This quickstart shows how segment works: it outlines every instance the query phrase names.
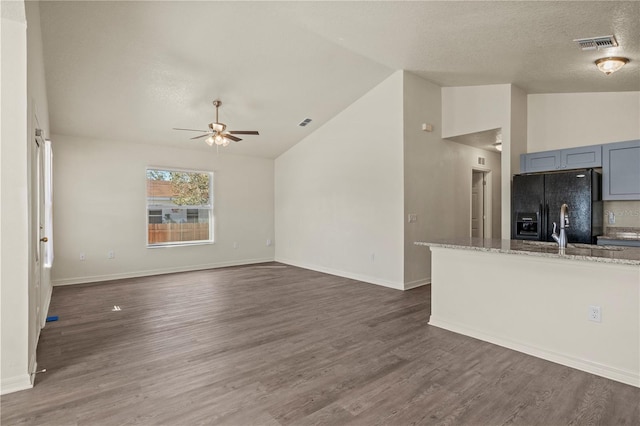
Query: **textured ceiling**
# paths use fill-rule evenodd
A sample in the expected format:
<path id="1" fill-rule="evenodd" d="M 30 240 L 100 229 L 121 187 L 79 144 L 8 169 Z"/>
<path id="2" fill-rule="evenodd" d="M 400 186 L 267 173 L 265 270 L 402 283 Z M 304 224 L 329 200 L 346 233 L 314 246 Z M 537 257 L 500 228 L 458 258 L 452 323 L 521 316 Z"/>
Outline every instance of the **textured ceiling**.
<path id="1" fill-rule="evenodd" d="M 443 86 L 514 83 L 529 93 L 578 92 L 640 90 L 640 2 L 597 2 L 263 2 L 44 2 L 40 6 L 52 133 L 97 137 L 101 139 L 162 144 L 197 149 L 210 149 L 202 140 L 190 141 L 191 133 L 172 131 L 171 127 L 204 128 L 214 117 L 213 99 L 221 98 L 220 120 L 235 130 L 260 130 L 261 136 L 246 136 L 242 142 L 224 148 L 233 153 L 275 158 L 317 128 L 398 69 L 405 69 Z M 572 40 L 576 38 L 614 34 L 622 46 L 604 51 L 581 52 Z M 608 55 L 626 55 L 632 61 L 620 71 L 608 77 L 596 70 L 593 60 Z M 307 116 L 314 121 L 304 129 L 296 125 Z"/>

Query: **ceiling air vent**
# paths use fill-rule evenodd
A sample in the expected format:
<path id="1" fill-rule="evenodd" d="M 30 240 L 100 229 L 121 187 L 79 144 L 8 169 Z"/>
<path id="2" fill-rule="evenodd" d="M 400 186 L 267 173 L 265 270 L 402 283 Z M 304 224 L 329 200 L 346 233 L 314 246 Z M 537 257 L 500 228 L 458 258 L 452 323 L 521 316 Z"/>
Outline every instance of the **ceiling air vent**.
<path id="1" fill-rule="evenodd" d="M 597 50 L 609 48 L 618 46 L 617 41 L 613 35 L 607 36 L 595 37 L 579 39 L 572 40 L 578 44 L 581 50 Z"/>
<path id="2" fill-rule="evenodd" d="M 313 120 L 309 118 L 305 118 L 303 121 L 298 124 L 298 126 L 303 127 L 304 127 L 310 123 Z"/>

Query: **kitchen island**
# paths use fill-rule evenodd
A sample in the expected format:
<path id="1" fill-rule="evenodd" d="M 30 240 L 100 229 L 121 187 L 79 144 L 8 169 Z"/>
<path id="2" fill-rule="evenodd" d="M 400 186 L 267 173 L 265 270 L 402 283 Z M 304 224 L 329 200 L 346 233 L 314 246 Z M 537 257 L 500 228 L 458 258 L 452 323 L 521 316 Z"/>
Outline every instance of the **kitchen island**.
<path id="1" fill-rule="evenodd" d="M 504 240 L 463 238 L 414 243 L 430 247 L 431 267 L 432 306 L 429 324 L 635 386 L 640 387 L 640 248 L 591 246 L 582 244 L 572 245 L 563 250 L 550 243 Z M 594 309 L 599 310 L 600 322 L 590 320 Z"/>

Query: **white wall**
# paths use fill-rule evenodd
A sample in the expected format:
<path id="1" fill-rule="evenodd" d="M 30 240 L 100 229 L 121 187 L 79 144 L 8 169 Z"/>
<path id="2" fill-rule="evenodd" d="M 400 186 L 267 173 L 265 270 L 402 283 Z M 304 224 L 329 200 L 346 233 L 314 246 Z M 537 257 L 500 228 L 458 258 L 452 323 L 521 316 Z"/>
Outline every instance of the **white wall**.
<path id="1" fill-rule="evenodd" d="M 503 178 L 501 191 L 502 195 L 502 216 L 503 220 L 502 227 L 502 239 L 511 239 L 511 194 L 512 178 L 513 174 L 520 173 L 520 156 L 527 152 L 527 128 L 528 124 L 527 115 L 527 94 L 521 88 L 511 85 L 510 118 L 510 133 L 508 146 L 504 147 L 503 152 L 502 174 Z"/>
<path id="2" fill-rule="evenodd" d="M 468 237 L 470 233 L 472 169 L 490 171 L 488 185 L 493 193 L 492 206 L 498 218 L 500 210 L 501 158 L 499 154 L 442 139 L 441 87 L 408 72 L 404 72 L 404 182 L 405 272 L 405 288 L 410 288 L 430 281 L 431 269 L 430 258 L 423 248 L 415 245 L 414 241 L 427 241 L 439 238 Z M 434 124 L 434 132 L 422 132 L 422 123 Z M 486 157 L 486 166 L 477 166 L 478 156 Z M 418 220 L 414 223 L 408 223 L 408 214 L 417 214 Z M 495 225 L 495 232 L 499 235 L 500 223 L 498 219 Z"/>
<path id="3" fill-rule="evenodd" d="M 29 253 L 34 253 L 39 246 L 42 260 L 48 244 L 38 242 L 42 234 L 38 229 L 41 224 L 37 212 L 37 179 L 36 170 L 34 137 L 36 129 L 43 130 L 43 139 L 50 136 L 49 126 L 48 103 L 47 97 L 39 7 L 39 2 L 30 1 L 25 3 L 27 26 L 27 65 L 28 133 L 30 137 L 28 141 L 29 159 L 28 173 L 30 177 L 29 182 L 29 214 L 30 218 L 29 235 Z M 42 268 L 42 263 L 38 264 L 39 279 L 36 279 L 36 265 L 34 256 L 29 256 L 29 285 L 30 289 L 29 326 L 29 370 L 34 372 L 36 359 L 36 348 L 41 328 L 45 322 L 52 289 L 50 278 L 50 268 Z M 44 153 L 44 145 L 40 150 L 41 159 Z"/>
<path id="4" fill-rule="evenodd" d="M 2 2 L 0 6 L 2 19 L 0 32 L 2 57 L 0 82 L 2 91 L 1 106 L 0 194 L 1 202 L 0 232 L 1 236 L 0 253 L 1 270 L 0 277 L 0 393 L 6 393 L 30 387 L 28 338 L 29 314 L 28 306 L 29 236 L 28 200 L 27 141 L 27 31 L 23 2 Z"/>
<path id="5" fill-rule="evenodd" d="M 509 84 L 456 87 L 442 87 L 442 117 L 443 137 L 447 138 L 472 133 L 493 129 L 500 128 L 502 133 L 501 188 L 501 238 L 510 239 L 511 214 L 510 210 L 511 188 L 512 175 L 519 172 L 519 158 L 521 153 L 525 152 L 526 141 L 527 115 L 526 95 L 524 91 Z"/>
<path id="6" fill-rule="evenodd" d="M 403 289 L 404 253 L 403 199 L 404 189 L 403 164 L 403 71 L 398 71 L 306 138 L 275 160 L 275 192 L 276 260 L 286 263 L 400 289 Z"/>
<path id="7" fill-rule="evenodd" d="M 432 305 L 430 324 L 602 376 L 640 387 L 640 313 L 639 309 L 640 285 L 637 266 L 499 253 L 493 253 L 432 247 L 433 266 Z M 588 309 L 590 305 L 601 306 L 602 319 L 600 323 L 588 321 Z M 479 286 L 478 277 L 488 277 Z"/>
<path id="8" fill-rule="evenodd" d="M 54 206 L 55 260 L 52 273 L 54 285 L 108 280 L 118 278 L 268 261 L 274 260 L 274 247 L 266 247 L 266 240 L 274 238 L 273 160 L 254 157 L 234 156 L 222 152 L 178 149 L 157 146 L 54 135 L 55 146 L 54 165 Z M 146 166 L 156 166 L 214 171 L 215 244 L 150 249 L 146 247 L 146 179 L 145 170 Z M 108 250 L 115 250 L 115 259 L 107 259 Z M 79 261 L 80 252 L 85 254 L 87 260 Z M 233 248 L 233 242 L 238 242 L 238 249 Z"/>
<path id="9" fill-rule="evenodd" d="M 505 126 L 509 125 L 511 94 L 511 85 L 507 84 L 456 87 L 442 87 L 442 137 L 446 138 L 498 128 L 502 128 L 504 138 L 509 129 L 505 133 Z"/>
<path id="10" fill-rule="evenodd" d="M 573 93 L 549 94 L 528 94 L 528 152 L 533 152 L 591 145 L 636 139 L 640 139 L 640 91 L 629 92 Z"/>

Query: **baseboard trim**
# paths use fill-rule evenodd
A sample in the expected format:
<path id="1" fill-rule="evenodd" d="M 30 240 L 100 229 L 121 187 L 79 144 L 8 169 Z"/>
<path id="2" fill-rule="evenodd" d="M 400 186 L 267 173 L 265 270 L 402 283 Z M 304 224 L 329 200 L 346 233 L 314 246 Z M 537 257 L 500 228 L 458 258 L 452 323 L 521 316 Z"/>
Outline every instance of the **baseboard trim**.
<path id="1" fill-rule="evenodd" d="M 285 264 L 311 270 L 328 274 L 372 284 L 378 285 L 398 290 L 404 290 L 404 284 L 380 279 L 375 277 L 359 274 L 344 271 L 317 265 L 302 262 L 294 261 L 290 259 L 282 258 L 276 258 L 275 261 Z"/>
<path id="2" fill-rule="evenodd" d="M 0 381 L 0 395 L 3 395 L 23 390 L 29 389 L 33 387 L 30 374 L 25 373 L 20 375 L 7 378 L 2 378 Z"/>
<path id="3" fill-rule="evenodd" d="M 570 355 L 532 346 L 506 338 L 481 331 L 453 322 L 437 318 L 432 315 L 429 321 L 430 325 L 468 336 L 527 354 L 573 368 L 633 386 L 640 387 L 640 372 L 628 371 L 611 366 L 594 362 L 586 359 L 577 358 Z"/>
<path id="4" fill-rule="evenodd" d="M 409 282 L 408 282 L 404 284 L 404 290 L 408 290 L 419 287 L 432 284 L 430 278 L 425 278 L 427 279 L 416 280 Z"/>
<path id="5" fill-rule="evenodd" d="M 53 286 L 60 286 L 80 284 L 114 280 L 166 274 L 220 268 L 224 267 L 250 265 L 253 264 L 271 262 L 275 260 L 272 258 L 259 258 L 257 259 L 248 259 L 233 261 L 215 262 L 217 263 L 195 265 L 176 267 L 120 273 L 80 277 L 57 279 L 52 281 Z"/>

